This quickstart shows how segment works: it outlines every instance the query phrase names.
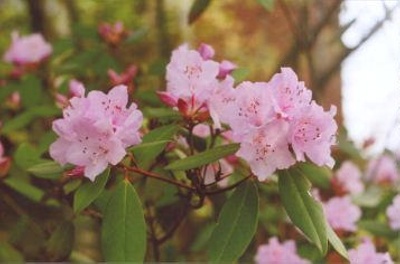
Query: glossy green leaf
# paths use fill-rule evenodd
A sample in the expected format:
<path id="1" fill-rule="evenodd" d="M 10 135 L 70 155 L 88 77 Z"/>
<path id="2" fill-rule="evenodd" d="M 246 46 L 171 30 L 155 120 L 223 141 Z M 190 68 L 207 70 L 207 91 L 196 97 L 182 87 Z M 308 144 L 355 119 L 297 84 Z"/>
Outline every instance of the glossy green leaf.
<path id="1" fill-rule="evenodd" d="M 212 0 L 195 0 L 190 10 L 189 15 L 188 21 L 189 23 L 190 24 L 196 21 L 200 16 L 207 8 L 209 5 L 211 1 Z"/>
<path id="2" fill-rule="evenodd" d="M 46 251 L 50 261 L 65 261 L 70 254 L 72 250 L 74 242 L 74 227 L 72 223 L 68 221 L 63 221 L 65 222 L 60 223 L 56 229 L 52 234 L 47 244 Z"/>
<path id="3" fill-rule="evenodd" d="M 104 216 L 102 226 L 102 248 L 105 261 L 110 262 L 116 262 L 120 261 L 127 262 L 143 262 L 146 251 L 146 225 L 144 217 L 144 213 L 138 196 L 132 185 L 127 181 L 123 180 L 114 189 L 104 213 Z"/>
<path id="4" fill-rule="evenodd" d="M 75 192 L 74 199 L 73 208 L 75 213 L 79 212 L 91 204 L 100 194 L 103 191 L 106 184 L 108 180 L 110 172 L 110 169 L 108 169 L 105 171 L 96 178 L 94 182 L 88 181 L 78 188 L 79 189 Z"/>
<path id="5" fill-rule="evenodd" d="M 320 251 L 324 254 L 326 254 L 328 245 L 328 240 L 326 230 L 326 223 L 321 204 L 312 198 L 309 192 L 311 186 L 307 179 L 300 173 L 294 170 L 284 170 L 279 175 L 279 191 L 282 203 L 289 217 L 292 221 L 304 234 L 311 242 L 315 244 Z"/>
<path id="6" fill-rule="evenodd" d="M 340 239 L 328 223 L 326 223 L 327 228 L 327 232 L 328 240 L 335 250 L 342 256 L 346 259 L 348 260 L 348 254 L 346 249 L 344 245 Z"/>
<path id="7" fill-rule="evenodd" d="M 219 216 L 217 224 L 211 235 L 209 242 L 209 248 L 208 252 L 210 261 L 220 263 L 231 263 L 237 260 L 244 252 L 251 241 L 256 231 L 258 215 L 258 197 L 256 185 L 251 181 L 246 181 L 235 190 L 223 207 Z"/>
<path id="8" fill-rule="evenodd" d="M 272 11 L 274 7 L 274 0 L 257 0 L 257 2 L 263 6 L 267 11 Z"/>
<path id="9" fill-rule="evenodd" d="M 223 145 L 200 153 L 174 162 L 167 166 L 165 169 L 172 170 L 186 170 L 199 167 L 203 165 L 211 163 L 217 161 L 222 158 L 229 155 L 234 154 L 239 148 L 239 144 L 229 144 L 227 145 Z"/>
<path id="10" fill-rule="evenodd" d="M 163 126 L 155 129 L 146 134 L 143 138 L 142 143 L 132 148 L 133 153 L 135 157 L 137 163 L 143 168 L 148 168 L 152 162 L 153 163 L 155 158 L 162 152 L 167 144 L 170 140 L 175 135 L 179 128 L 179 127 L 173 124 L 171 125 Z"/>
<path id="11" fill-rule="evenodd" d="M 53 161 L 46 161 L 41 163 L 31 166 L 33 167 L 28 168 L 27 171 L 40 178 L 51 179 L 56 179 L 60 178 L 63 172 L 63 167 L 62 167 L 57 163 Z"/>
<path id="12" fill-rule="evenodd" d="M 326 167 L 320 167 L 316 165 L 308 163 L 302 163 L 298 164 L 297 167 L 303 174 L 305 176 L 316 186 L 318 187 L 327 189 L 331 187 L 331 182 L 330 184 L 331 176 L 331 171 Z"/>

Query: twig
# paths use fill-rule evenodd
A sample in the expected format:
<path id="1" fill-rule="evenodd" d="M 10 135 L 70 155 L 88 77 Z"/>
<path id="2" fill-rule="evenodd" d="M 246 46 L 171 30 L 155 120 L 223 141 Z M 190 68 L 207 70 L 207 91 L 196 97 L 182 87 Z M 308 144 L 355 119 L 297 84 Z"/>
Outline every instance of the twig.
<path id="1" fill-rule="evenodd" d="M 251 174 L 249 175 L 235 183 L 230 186 L 223 189 L 219 189 L 214 191 L 210 191 L 203 193 L 206 195 L 213 195 L 228 191 L 235 188 L 250 178 L 253 177 L 253 174 Z"/>

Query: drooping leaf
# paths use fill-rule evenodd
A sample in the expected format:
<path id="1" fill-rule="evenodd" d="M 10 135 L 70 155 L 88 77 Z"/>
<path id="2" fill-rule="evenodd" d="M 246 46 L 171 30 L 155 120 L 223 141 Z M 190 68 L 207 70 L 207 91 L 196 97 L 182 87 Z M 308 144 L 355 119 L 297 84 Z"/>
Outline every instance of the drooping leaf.
<path id="1" fill-rule="evenodd" d="M 324 254 L 326 254 L 328 245 L 328 240 L 326 230 L 326 223 L 322 208 L 322 207 L 317 201 L 313 199 L 309 193 L 310 188 L 310 184 L 306 178 L 301 173 L 297 173 L 293 170 L 284 170 L 279 175 L 279 191 L 282 203 L 287 213 L 293 224 L 297 226 L 311 242 L 315 244 L 320 251 Z"/>
<path id="2" fill-rule="evenodd" d="M 131 184 L 127 181 L 123 179 L 116 187 L 111 196 L 108 204 L 105 210 L 102 226 L 102 246 L 104 258 L 108 262 L 117 262 L 121 261 L 126 262 L 143 262 L 146 251 L 146 224 L 144 218 L 144 214 L 141 203 L 135 190 Z"/>
<path id="3" fill-rule="evenodd" d="M 22 169 L 26 170 L 33 166 L 38 165 L 36 164 L 41 163 L 44 161 L 38 156 L 40 156 L 40 152 L 39 152 L 32 146 L 26 143 L 21 143 L 23 144 L 19 145 L 14 155 L 14 158 L 17 165 Z"/>
<path id="4" fill-rule="evenodd" d="M 189 13 L 189 17 L 188 20 L 189 24 L 191 24 L 197 20 L 200 16 L 207 8 L 209 5 L 211 1 L 212 0 L 195 0 L 195 1 L 192 6 Z"/>
<path id="5" fill-rule="evenodd" d="M 75 214 L 79 212 L 91 204 L 100 194 L 103 191 L 106 184 L 108 180 L 110 172 L 110 169 L 108 169 L 105 171 L 96 178 L 94 182 L 88 181 L 78 188 L 79 189 L 75 192 L 73 206 Z"/>
<path id="6" fill-rule="evenodd" d="M 339 237 L 336 234 L 329 224 L 327 222 L 326 227 L 327 225 L 327 232 L 328 240 L 335 250 L 342 256 L 346 259 L 348 260 L 348 254 L 346 249 Z"/>
<path id="7" fill-rule="evenodd" d="M 234 154 L 239 148 L 239 144 L 229 144 L 227 145 L 220 146 L 200 153 L 174 162 L 165 167 L 165 169 L 170 170 L 186 170 L 194 168 L 217 161 L 222 158 L 229 155 Z"/>
<path id="8" fill-rule="evenodd" d="M 31 108 L 27 111 L 29 111 L 34 107 L 36 107 L 42 103 L 44 95 L 41 82 L 36 76 L 30 75 L 23 79 L 23 80 L 20 86 L 19 93 L 20 93 L 22 105 L 27 108 Z"/>
<path id="9" fill-rule="evenodd" d="M 63 169 L 58 163 L 49 160 L 49 161 L 42 162 L 31 167 L 26 170 L 39 178 L 52 179 L 58 179 L 61 175 L 63 171 Z"/>
<path id="10" fill-rule="evenodd" d="M 220 263 L 231 263 L 235 261 L 243 254 L 253 237 L 257 227 L 258 211 L 258 198 L 257 189 L 254 183 L 250 181 L 246 181 L 235 190 L 223 207 L 219 216 L 217 224 L 211 235 L 209 242 L 209 248 L 208 252 L 210 261 Z"/>
<path id="11" fill-rule="evenodd" d="M 72 250 L 74 241 L 74 228 L 73 224 L 69 221 L 65 221 L 60 223 L 56 229 L 52 234 L 47 244 L 46 250 L 48 257 L 49 255 L 49 260 L 54 261 L 60 261 L 67 260 L 67 258 L 70 254 Z"/>

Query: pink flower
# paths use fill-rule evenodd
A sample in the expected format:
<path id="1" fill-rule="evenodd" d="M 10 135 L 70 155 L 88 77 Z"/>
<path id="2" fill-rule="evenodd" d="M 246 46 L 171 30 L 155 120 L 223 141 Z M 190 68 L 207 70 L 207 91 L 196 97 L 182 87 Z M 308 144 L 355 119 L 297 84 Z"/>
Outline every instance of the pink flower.
<path id="1" fill-rule="evenodd" d="M 69 90 L 70 98 L 75 97 L 84 97 L 85 92 L 85 88 L 83 84 L 77 80 L 75 79 L 71 79 L 69 82 Z"/>
<path id="2" fill-rule="evenodd" d="M 4 55 L 4 60 L 7 62 L 13 63 L 17 65 L 35 64 L 39 63 L 48 57 L 52 52 L 52 48 L 50 44 L 45 41 L 42 35 L 37 33 L 22 37 L 20 37 L 18 32 L 12 32 L 12 43 L 10 47 Z"/>
<path id="3" fill-rule="evenodd" d="M 171 61 L 167 66 L 167 71 L 166 75 L 167 83 L 167 91 L 161 94 L 169 98 L 170 105 L 179 107 L 178 104 L 179 99 L 182 100 L 182 104 L 185 104 L 186 115 L 189 116 L 195 115 L 198 111 L 208 111 L 208 101 L 209 101 L 213 91 L 218 84 L 217 78 L 219 67 L 218 63 L 210 60 L 204 60 L 197 51 L 188 49 L 187 45 L 182 45 L 172 53 Z"/>
<path id="4" fill-rule="evenodd" d="M 294 117 L 293 121 L 291 123 L 288 137 L 298 161 L 305 161 L 305 153 L 311 161 L 320 166 L 326 165 L 332 168 L 334 164 L 334 160 L 331 156 L 331 147 L 335 142 L 335 136 L 337 129 L 337 125 L 333 117 L 336 112 L 336 108 L 332 106 L 330 112 L 324 112 L 323 108 L 314 102 L 311 103 L 311 104 L 298 110 Z"/>
<path id="5" fill-rule="evenodd" d="M 214 48 L 210 45 L 203 43 L 202 42 L 197 50 L 202 58 L 205 60 L 209 60 L 213 58 L 215 54 L 215 52 Z"/>
<path id="6" fill-rule="evenodd" d="M 273 107 L 272 95 L 267 83 L 261 82 L 254 83 L 250 82 L 242 82 L 235 90 L 235 94 L 236 98 L 235 103 L 235 108 L 229 112 L 230 115 L 229 124 L 235 135 L 242 135 L 253 128 L 261 127 L 275 119 L 275 113 Z"/>
<path id="7" fill-rule="evenodd" d="M 133 90 L 133 83 L 132 83 L 138 72 L 138 67 L 135 65 L 131 65 L 123 71 L 121 74 L 116 73 L 114 70 L 110 69 L 107 71 L 111 84 L 114 86 L 123 84 L 128 86 L 132 86 L 131 90 L 132 88 Z"/>
<path id="8" fill-rule="evenodd" d="M 289 167 L 295 163 L 295 160 L 289 150 L 286 135 L 288 128 L 288 124 L 281 120 L 276 120 L 245 134 L 240 140 L 240 148 L 236 154 L 238 156 L 246 160 L 254 174 L 258 177 L 259 181 L 264 181 L 277 169 L 284 169 Z"/>
<path id="9" fill-rule="evenodd" d="M 105 23 L 101 23 L 98 27 L 98 32 L 99 34 L 104 40 L 106 42 L 112 46 L 117 46 L 127 35 L 128 34 L 124 27 L 123 22 L 119 21 L 114 24 Z"/>
<path id="10" fill-rule="evenodd" d="M 7 174 L 9 170 L 11 165 L 11 161 L 10 157 L 5 156 L 3 144 L 0 141 L 0 176 L 3 176 Z"/>
<path id="11" fill-rule="evenodd" d="M 324 209 L 326 217 L 328 222 L 332 227 L 332 228 L 336 230 L 347 231 L 356 231 L 357 228 L 355 224 L 361 217 L 361 212 L 360 208 L 353 204 L 349 196 L 344 196 L 342 197 L 334 197 L 327 201 L 324 205 Z"/>
<path id="12" fill-rule="evenodd" d="M 301 258 L 297 255 L 296 243 L 292 240 L 285 241 L 281 245 L 276 237 L 269 238 L 268 244 L 261 245 L 258 247 L 256 255 L 254 259 L 257 264 L 303 264 L 310 263 L 309 261 Z"/>
<path id="13" fill-rule="evenodd" d="M 109 163 L 115 165 L 122 160 L 126 153 L 125 148 L 140 143 L 141 139 L 138 131 L 141 125 L 143 119 L 142 114 L 133 103 L 127 108 L 128 99 L 126 86 L 121 85 L 111 89 L 108 94 L 98 91 L 92 91 L 88 93 L 87 97 L 73 97 L 70 101 L 70 105 L 63 110 L 63 118 L 53 121 L 53 129 L 59 137 L 50 147 L 50 153 L 51 157 L 62 165 L 68 163 L 84 167 L 84 175 L 92 180 L 103 171 L 106 169 Z"/>
<path id="14" fill-rule="evenodd" d="M 355 164 L 350 161 L 346 161 L 341 165 L 340 169 L 336 171 L 335 175 L 332 179 L 333 186 L 336 187 L 337 191 L 340 193 L 344 191 L 344 193 L 358 194 L 364 191 L 364 185 L 361 179 L 361 172 Z"/>
<path id="15" fill-rule="evenodd" d="M 351 264 L 393 264 L 393 262 L 389 254 L 387 253 L 380 253 L 376 252 L 376 249 L 372 242 L 368 239 L 367 239 L 355 249 L 353 249 L 349 250 L 349 259 Z"/>
<path id="16" fill-rule="evenodd" d="M 290 68 L 281 68 L 281 72 L 274 75 L 269 83 L 272 88 L 275 100 L 275 109 L 278 114 L 285 118 L 292 119 L 294 114 L 297 114 L 301 108 L 309 105 L 311 101 L 312 95 L 311 91 L 306 88 L 303 82 L 299 82 L 296 73 Z"/>
<path id="17" fill-rule="evenodd" d="M 237 65 L 233 63 L 232 62 L 227 60 L 223 60 L 219 65 L 219 70 L 218 77 L 222 79 L 226 78 L 228 75 L 232 73 L 232 71 L 236 69 L 237 67 Z"/>
<path id="18" fill-rule="evenodd" d="M 385 154 L 378 158 L 374 159 L 369 162 L 366 175 L 367 175 L 367 179 L 376 183 L 385 183 L 392 184 L 397 182 L 400 180 L 400 176 L 398 172 L 396 163 L 394 159 L 390 156 Z"/>
<path id="19" fill-rule="evenodd" d="M 400 194 L 399 194 L 394 197 L 393 202 L 387 209 L 386 212 L 389 222 L 390 227 L 394 230 L 400 230 Z"/>

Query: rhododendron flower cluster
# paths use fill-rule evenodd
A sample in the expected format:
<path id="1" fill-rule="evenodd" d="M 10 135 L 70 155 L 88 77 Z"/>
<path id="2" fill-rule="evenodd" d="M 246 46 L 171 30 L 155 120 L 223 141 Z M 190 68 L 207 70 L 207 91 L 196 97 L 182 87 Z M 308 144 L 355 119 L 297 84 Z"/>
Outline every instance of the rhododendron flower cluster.
<path id="1" fill-rule="evenodd" d="M 362 213 L 360 208 L 355 205 L 351 202 L 351 198 L 348 196 L 341 197 L 334 197 L 329 200 L 323 204 L 323 206 L 327 220 L 334 230 L 347 231 L 354 231 L 358 230 L 355 223 L 360 219 Z"/>
<path id="2" fill-rule="evenodd" d="M 350 263 L 353 264 L 392 264 L 393 262 L 389 254 L 387 253 L 380 253 L 376 252 L 376 249 L 373 243 L 369 239 L 365 239 L 356 249 L 352 249 L 348 251 Z"/>
<path id="3" fill-rule="evenodd" d="M 338 195 L 347 193 L 352 194 L 358 194 L 364 192 L 364 185 L 361 179 L 362 174 L 359 168 L 353 163 L 349 161 L 345 161 L 341 166 L 336 172 L 332 180 L 332 184 L 335 191 Z"/>
<path id="4" fill-rule="evenodd" d="M 19 65 L 36 64 L 47 58 L 52 52 L 52 48 L 50 44 L 45 41 L 42 35 L 37 33 L 26 36 L 21 37 L 18 32 L 12 32 L 12 43 L 11 45 L 4 55 L 4 61 Z"/>
<path id="5" fill-rule="evenodd" d="M 109 163 L 115 165 L 123 159 L 126 154 L 126 148 L 141 142 L 140 136 L 138 131 L 141 125 L 143 119 L 142 114 L 134 103 L 127 107 L 128 99 L 128 95 L 126 86 L 121 85 L 113 88 L 106 94 L 99 91 L 92 91 L 88 93 L 87 97 L 73 97 L 70 101 L 70 105 L 63 110 L 63 118 L 53 121 L 53 129 L 59 137 L 50 147 L 50 154 L 53 159 L 63 165 L 68 163 L 84 167 L 84 175 L 93 181 L 96 176 L 106 169 Z"/>
<path id="6" fill-rule="evenodd" d="M 392 229 L 395 230 L 400 230 L 400 194 L 399 194 L 394 197 L 393 202 L 387 209 L 386 213 L 389 220 L 389 224 Z"/>
<path id="7" fill-rule="evenodd" d="M 284 264 L 288 263 L 293 264 L 306 264 L 311 262 L 301 258 L 297 255 L 297 251 L 295 242 L 291 240 L 286 241 L 281 244 L 275 236 L 269 239 L 268 244 L 260 245 L 258 248 L 254 261 L 259 264 Z"/>
<path id="8" fill-rule="evenodd" d="M 237 155 L 247 161 L 252 171 L 260 181 L 265 180 L 278 169 L 284 169 L 289 167 L 297 161 L 306 161 L 306 156 L 313 162 L 320 166 L 326 165 L 333 168 L 334 161 L 331 155 L 330 147 L 335 143 L 335 134 L 337 130 L 337 126 L 333 118 L 337 110 L 333 106 L 328 113 L 312 99 L 311 91 L 306 89 L 303 82 L 299 82 L 295 73 L 289 68 L 282 68 L 282 72 L 274 75 L 270 82 L 243 82 L 234 90 L 234 79 L 229 75 L 225 75 L 223 79 L 218 79 L 220 64 L 211 60 L 214 55 L 214 51 L 210 46 L 202 44 L 198 51 L 188 49 L 186 44 L 174 51 L 170 62 L 167 67 L 167 91 L 160 93 L 161 99 L 170 106 L 177 107 L 185 117 L 190 117 L 200 121 L 209 113 L 218 129 L 223 122 L 232 129 L 233 140 L 241 144 Z"/>

